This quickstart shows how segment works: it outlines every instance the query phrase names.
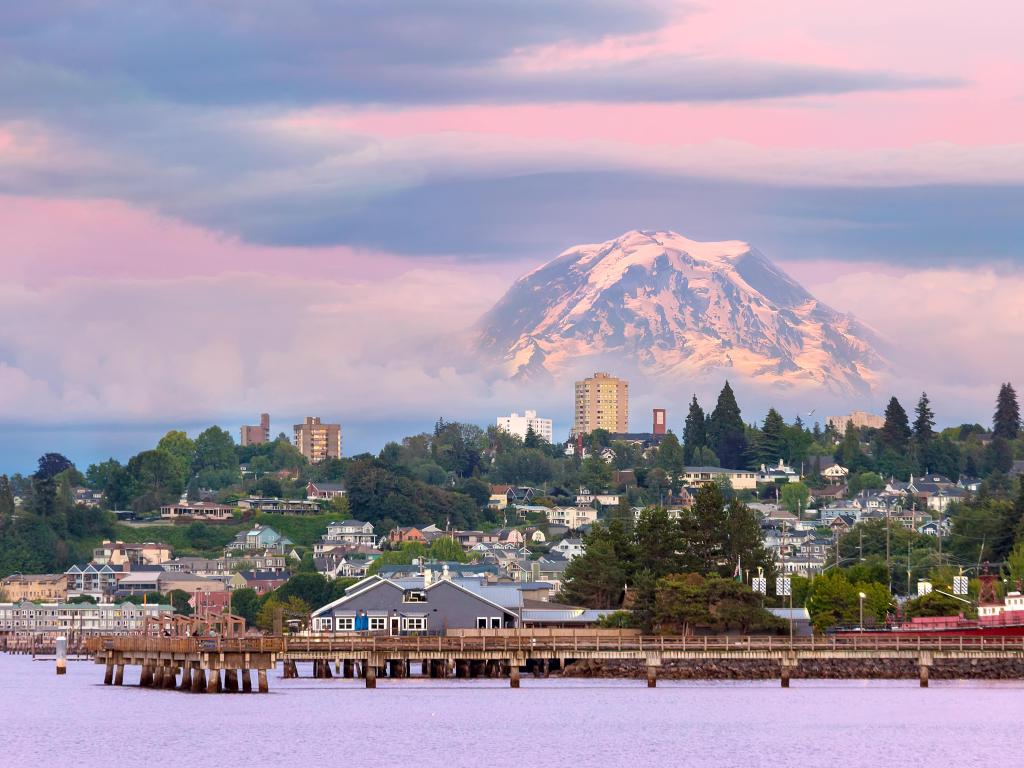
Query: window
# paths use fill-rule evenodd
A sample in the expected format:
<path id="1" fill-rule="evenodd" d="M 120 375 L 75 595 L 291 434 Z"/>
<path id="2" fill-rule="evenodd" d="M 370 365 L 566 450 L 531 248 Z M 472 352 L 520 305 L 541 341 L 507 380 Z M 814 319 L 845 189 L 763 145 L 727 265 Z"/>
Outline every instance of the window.
<path id="1" fill-rule="evenodd" d="M 488 621 L 487 617 L 477 617 L 476 621 L 477 623 L 476 625 L 478 629 L 485 629 L 488 625 Z"/>
<path id="2" fill-rule="evenodd" d="M 336 631 L 352 631 L 354 628 L 354 617 L 338 617 L 335 620 Z"/>
<path id="3" fill-rule="evenodd" d="M 403 594 L 403 603 L 423 603 L 427 602 L 427 596 L 425 590 L 406 590 Z"/>
<path id="4" fill-rule="evenodd" d="M 387 629 L 387 621 L 386 617 L 369 617 L 368 630 L 383 630 Z"/>
<path id="5" fill-rule="evenodd" d="M 496 629 L 501 628 L 501 617 L 490 617 L 490 624 L 491 628 Z"/>
<path id="6" fill-rule="evenodd" d="M 427 629 L 427 619 L 419 617 L 404 617 L 402 620 L 402 628 L 411 631 L 422 631 Z"/>

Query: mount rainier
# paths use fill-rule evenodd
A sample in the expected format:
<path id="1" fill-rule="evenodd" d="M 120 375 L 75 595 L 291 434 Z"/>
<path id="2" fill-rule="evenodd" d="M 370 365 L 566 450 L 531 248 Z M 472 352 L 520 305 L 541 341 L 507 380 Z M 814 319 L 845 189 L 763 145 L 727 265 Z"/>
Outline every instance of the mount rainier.
<path id="1" fill-rule="evenodd" d="M 632 231 L 605 243 L 575 246 L 516 281 L 508 292 L 477 324 L 476 349 L 499 365 L 506 377 L 525 378 L 563 374 L 602 361 L 634 366 L 650 376 L 701 377 L 720 372 L 786 388 L 821 388 L 840 395 L 870 392 L 886 366 L 871 332 L 850 315 L 839 313 L 818 300 L 750 245 L 741 241 L 696 242 L 673 232 Z"/>

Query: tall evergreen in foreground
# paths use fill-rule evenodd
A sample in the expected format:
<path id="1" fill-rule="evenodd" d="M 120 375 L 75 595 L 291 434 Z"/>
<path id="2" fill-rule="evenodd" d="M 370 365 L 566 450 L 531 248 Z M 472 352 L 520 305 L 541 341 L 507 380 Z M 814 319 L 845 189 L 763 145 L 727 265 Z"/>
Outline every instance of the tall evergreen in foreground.
<path id="1" fill-rule="evenodd" d="M 894 395 L 890 400 L 885 411 L 885 421 L 879 435 L 879 441 L 884 448 L 900 453 L 906 452 L 909 446 L 911 431 L 907 413 Z"/>
<path id="2" fill-rule="evenodd" d="M 913 427 L 913 437 L 915 442 L 919 448 L 926 446 L 934 437 L 934 414 L 930 407 L 930 402 L 926 393 L 922 392 L 921 396 L 915 409 L 916 416 Z"/>
<path id="3" fill-rule="evenodd" d="M 684 460 L 687 465 L 693 464 L 694 455 L 697 450 L 707 446 L 706 421 L 705 414 L 694 393 L 685 422 L 683 435 L 684 447 Z"/>
<path id="4" fill-rule="evenodd" d="M 722 467 L 736 469 L 744 468 L 746 464 L 747 441 L 745 427 L 734 393 L 727 380 L 719 395 L 715 410 L 712 413 L 708 423 L 707 436 L 709 445 L 717 456 Z"/>
<path id="5" fill-rule="evenodd" d="M 1000 388 L 997 398 L 997 405 L 993 420 L 993 436 L 1009 440 L 1017 439 L 1021 426 L 1020 410 L 1014 388 L 1010 383 L 1003 383 Z"/>

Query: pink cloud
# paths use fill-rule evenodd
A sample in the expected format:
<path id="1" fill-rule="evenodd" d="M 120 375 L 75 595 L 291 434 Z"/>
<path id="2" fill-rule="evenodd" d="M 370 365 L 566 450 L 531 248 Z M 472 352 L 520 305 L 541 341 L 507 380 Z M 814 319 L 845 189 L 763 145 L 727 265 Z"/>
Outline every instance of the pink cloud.
<path id="1" fill-rule="evenodd" d="M 339 246 L 316 248 L 256 246 L 119 201 L 107 199 L 73 199 L 0 196 L 0 245 L 4 254 L 5 277 L 9 282 L 34 284 L 70 277 L 90 277 L 110 279 L 169 279 L 190 276 L 214 276 L 229 273 L 253 273 L 282 276 L 305 275 L 333 279 L 384 278 L 405 272 L 418 263 L 385 253 Z M 430 264 L 445 265 L 446 259 L 427 260 Z"/>

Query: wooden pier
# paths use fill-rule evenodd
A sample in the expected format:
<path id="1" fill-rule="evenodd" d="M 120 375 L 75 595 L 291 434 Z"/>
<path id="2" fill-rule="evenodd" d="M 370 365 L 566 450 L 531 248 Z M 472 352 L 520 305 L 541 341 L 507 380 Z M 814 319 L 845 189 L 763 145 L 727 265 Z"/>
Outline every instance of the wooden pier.
<path id="1" fill-rule="evenodd" d="M 463 636 L 314 635 L 229 638 L 127 636 L 90 638 L 87 645 L 96 663 L 105 666 L 105 684 L 122 685 L 126 666 L 139 666 L 139 685 L 202 692 L 252 692 L 252 671 L 257 671 L 257 691 L 268 691 L 268 672 L 282 661 L 284 677 L 298 677 L 298 662 L 313 662 L 313 676 L 363 678 L 366 688 L 375 688 L 378 677 L 404 678 L 410 676 L 415 668 L 428 677 L 508 677 L 511 688 L 519 688 L 522 671 L 543 676 L 576 660 L 628 660 L 646 665 L 648 687 L 656 687 L 659 668 L 667 661 L 761 660 L 779 665 L 781 685 L 788 688 L 793 671 L 805 660 L 909 660 L 918 666 L 920 685 L 927 688 L 930 667 L 944 660 L 1024 660 L 1024 637 L 982 637 L 888 638 L 876 636 L 812 638 L 643 636 L 605 631 L 549 632 L 539 635 L 510 630 Z"/>

